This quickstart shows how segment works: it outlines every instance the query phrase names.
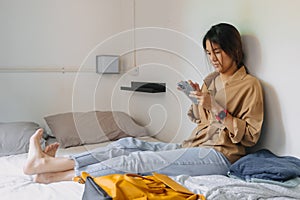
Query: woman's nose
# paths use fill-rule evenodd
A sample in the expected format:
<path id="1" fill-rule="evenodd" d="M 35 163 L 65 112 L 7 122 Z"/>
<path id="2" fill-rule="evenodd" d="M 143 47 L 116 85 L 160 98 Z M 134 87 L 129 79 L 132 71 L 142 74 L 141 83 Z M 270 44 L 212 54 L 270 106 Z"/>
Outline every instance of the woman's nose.
<path id="1" fill-rule="evenodd" d="M 213 53 L 211 53 L 210 56 L 210 60 L 212 61 L 216 61 L 216 55 Z"/>

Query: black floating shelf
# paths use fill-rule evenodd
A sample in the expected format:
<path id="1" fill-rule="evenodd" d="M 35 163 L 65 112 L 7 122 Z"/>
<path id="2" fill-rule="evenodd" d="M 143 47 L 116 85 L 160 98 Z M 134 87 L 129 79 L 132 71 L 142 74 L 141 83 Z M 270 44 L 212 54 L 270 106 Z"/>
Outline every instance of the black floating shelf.
<path id="1" fill-rule="evenodd" d="M 138 82 L 132 81 L 131 83 L 131 87 L 127 87 L 121 86 L 121 90 L 135 91 L 138 92 L 155 93 L 159 93 L 166 92 L 166 83 L 162 83 L 144 82 Z"/>

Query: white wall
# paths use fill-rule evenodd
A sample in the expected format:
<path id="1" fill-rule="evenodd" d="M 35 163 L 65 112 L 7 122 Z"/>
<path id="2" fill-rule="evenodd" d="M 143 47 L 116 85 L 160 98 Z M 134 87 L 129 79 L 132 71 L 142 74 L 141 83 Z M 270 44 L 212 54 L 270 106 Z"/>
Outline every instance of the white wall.
<path id="1" fill-rule="evenodd" d="M 102 78 L 95 71 L 95 65 L 96 60 L 93 49 L 97 49 L 99 54 L 106 54 L 119 53 L 114 49 L 130 48 L 132 44 L 132 34 L 128 33 L 122 43 L 114 44 L 104 49 L 99 47 L 108 38 L 132 27 L 132 2 L 124 0 L 42 0 L 29 0 L 25 1 L 11 0 L 0 0 L 0 25 L 1 29 L 0 38 L 0 67 L 13 69 L 17 68 L 46 70 L 53 69 L 78 69 L 78 73 L 44 72 L 39 73 L 27 71 L 26 73 L 0 73 L 0 89 L 1 93 L 0 106 L 0 121 L 34 120 L 42 125 L 44 124 L 43 116 L 47 115 L 75 110 L 94 110 L 94 92 L 98 87 L 97 94 L 103 96 L 98 100 L 99 109 L 109 109 L 111 98 L 109 94 L 115 84 L 108 84 L 113 83 L 118 79 L 118 75 L 109 75 Z M 123 63 L 122 70 L 126 70 L 127 64 L 131 67 L 129 54 L 128 61 Z M 106 83 L 100 89 L 96 84 L 101 80 Z M 82 71 L 94 69 L 92 73 Z"/>
<path id="2" fill-rule="evenodd" d="M 221 22 L 228 22 L 233 24 L 242 32 L 249 71 L 261 80 L 265 93 L 265 120 L 260 147 L 267 147 L 276 153 L 300 156 L 297 144 L 300 138 L 297 127 L 300 109 L 298 105 L 300 98 L 298 94 L 297 81 L 299 71 L 296 60 L 300 45 L 300 29 L 297 24 L 300 19 L 299 7 L 300 1 L 296 0 L 231 0 L 225 1 L 183 0 L 136 0 L 136 33 L 137 63 L 139 67 L 139 73 L 131 70 L 133 65 L 133 31 L 127 31 L 133 27 L 133 0 L 94 0 L 84 1 L 76 0 L 50 1 L 26 0 L 28 1 L 0 0 L 0 24 L 1 28 L 0 39 L 0 67 L 71 67 L 94 68 L 94 55 L 104 53 L 118 54 L 122 56 L 122 73 L 118 75 L 110 75 L 100 76 L 94 73 L 0 73 L 0 121 L 34 120 L 42 124 L 44 115 L 73 110 L 110 109 L 127 111 L 154 134 L 164 140 L 180 141 L 189 135 L 194 126 L 187 118 L 185 114 L 190 101 L 176 90 L 175 83 L 182 79 L 192 79 L 200 82 L 211 69 L 207 64 L 201 45 L 202 37 L 211 25 Z M 166 82 L 168 87 L 167 93 L 157 94 L 133 93 L 119 90 L 120 85 L 129 85 L 131 80 Z"/>
<path id="3" fill-rule="evenodd" d="M 299 90 L 297 82 L 299 70 L 297 64 L 298 53 L 300 50 L 300 28 L 297 24 L 300 19 L 300 14 L 298 10 L 300 5 L 300 1 L 294 0 L 266 0 L 262 1 L 256 0 L 239 1 L 239 0 L 220 1 L 216 0 L 208 1 L 201 0 L 175 1 L 150 1 L 142 0 L 137 2 L 139 13 L 137 17 L 140 26 L 160 26 L 174 29 L 184 33 L 201 43 L 202 36 L 209 29 L 211 25 L 221 22 L 228 22 L 234 24 L 240 31 L 243 37 L 247 58 L 246 63 L 250 72 L 258 77 L 261 81 L 264 88 L 265 96 L 265 120 L 262 137 L 258 148 L 266 147 L 279 154 L 286 154 L 300 156 L 298 144 L 300 137 L 298 133 L 298 114 L 300 110 L 298 103 L 300 98 L 297 92 Z M 196 52 L 199 56 L 198 61 L 195 55 L 195 49 L 191 48 L 184 48 L 184 55 L 191 55 L 191 59 L 194 63 L 201 64 L 201 57 L 203 61 L 203 53 L 200 47 Z M 191 66 L 185 66 L 186 68 L 182 65 L 181 73 L 191 72 L 190 77 L 195 74 L 192 73 Z M 207 70 L 207 66 L 199 65 L 198 66 L 203 75 Z M 154 11 L 158 14 L 153 15 Z M 166 57 L 161 59 L 169 59 Z"/>

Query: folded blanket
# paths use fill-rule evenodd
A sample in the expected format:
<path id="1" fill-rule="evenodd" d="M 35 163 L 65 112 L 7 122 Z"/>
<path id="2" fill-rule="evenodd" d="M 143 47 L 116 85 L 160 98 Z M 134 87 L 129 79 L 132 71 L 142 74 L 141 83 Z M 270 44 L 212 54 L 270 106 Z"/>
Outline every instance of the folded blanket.
<path id="1" fill-rule="evenodd" d="M 238 177 L 244 180 L 259 179 L 271 180 L 278 181 L 284 181 L 295 178 L 300 176 L 300 159 L 290 156 L 283 156 L 281 157 L 274 154 L 270 150 L 263 149 L 251 154 L 246 155 L 237 161 L 232 165 L 231 164 L 230 170 L 227 174 Z"/>

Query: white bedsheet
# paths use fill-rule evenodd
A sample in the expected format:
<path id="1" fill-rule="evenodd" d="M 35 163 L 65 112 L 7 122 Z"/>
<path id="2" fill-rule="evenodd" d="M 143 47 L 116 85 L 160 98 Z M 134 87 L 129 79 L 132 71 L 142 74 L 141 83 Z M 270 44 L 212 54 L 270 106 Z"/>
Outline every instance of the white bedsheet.
<path id="1" fill-rule="evenodd" d="M 20 155 L 0 157 L 0 200 L 21 200 L 19 199 L 28 200 L 45 200 L 52 199 L 71 200 L 81 199 L 81 195 L 85 186 L 72 182 L 62 182 L 45 185 L 46 184 L 37 184 L 32 181 L 33 177 L 31 176 L 24 175 L 22 171 L 22 167 L 26 160 L 27 154 L 20 154 Z"/>
<path id="2" fill-rule="evenodd" d="M 0 200 L 53 200 L 81 200 L 82 192 L 83 194 L 84 185 L 80 184 L 70 181 L 61 182 L 49 184 L 40 184 L 32 182 L 33 176 L 24 175 L 22 169 L 23 166 L 26 161 L 27 154 L 20 154 L 16 155 L 0 157 Z M 85 151 L 94 149 L 98 147 L 107 145 L 110 142 L 74 147 L 63 149 L 58 149 L 57 156 L 67 156 Z M 141 139 L 148 141 L 159 141 L 150 137 L 141 137 Z"/>
<path id="3" fill-rule="evenodd" d="M 32 181 L 33 177 L 31 176 L 24 175 L 21 168 L 26 160 L 27 154 L 21 154 L 19 155 L 0 157 L 0 200 L 51 200 L 80 200 L 84 189 L 84 185 L 69 181 L 49 184 L 37 184 Z M 193 192 L 204 194 L 208 200 L 227 200 L 243 199 L 247 200 L 262 199 L 273 199 L 277 200 L 294 199 L 300 199 L 300 186 L 293 188 L 287 188 L 276 185 L 261 183 L 247 183 L 243 181 L 217 175 L 192 177 L 183 175 L 172 177 L 172 178 L 185 186 Z M 107 143 L 104 144 L 92 145 L 85 147 L 74 147 L 67 149 L 59 149 L 58 155 L 62 156 L 80 152 L 100 146 L 106 145 Z M 146 140 L 155 141 L 151 138 L 146 138 Z"/>

